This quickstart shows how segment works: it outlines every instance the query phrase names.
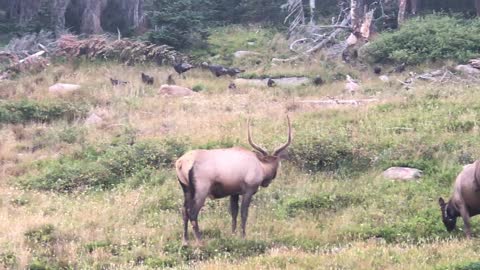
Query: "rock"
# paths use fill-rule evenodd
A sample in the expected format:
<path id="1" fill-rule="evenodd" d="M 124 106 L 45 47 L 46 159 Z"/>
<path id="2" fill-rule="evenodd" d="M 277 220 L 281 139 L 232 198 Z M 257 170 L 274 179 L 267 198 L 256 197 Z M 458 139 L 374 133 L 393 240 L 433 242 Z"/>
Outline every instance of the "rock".
<path id="1" fill-rule="evenodd" d="M 382 75 L 378 77 L 380 78 L 379 79 L 384 82 L 387 83 L 390 81 L 389 77 L 386 75 Z"/>
<path id="2" fill-rule="evenodd" d="M 49 87 L 49 91 L 50 93 L 63 94 L 70 93 L 75 91 L 81 88 L 81 86 L 80 85 L 72 84 L 57 83 Z"/>
<path id="3" fill-rule="evenodd" d="M 166 84 L 161 86 L 158 92 L 158 94 L 162 95 L 171 96 L 190 96 L 196 94 L 194 91 L 188 88 L 180 86 L 174 85 L 166 85 Z"/>
<path id="4" fill-rule="evenodd" d="M 480 74 L 480 70 L 473 67 L 469 65 L 457 65 L 455 68 L 455 70 L 459 71 L 466 74 L 475 75 Z"/>
<path id="5" fill-rule="evenodd" d="M 292 87 L 300 86 L 310 84 L 310 79 L 307 77 L 286 77 L 284 78 L 272 78 L 274 79 L 277 86 Z"/>
<path id="6" fill-rule="evenodd" d="M 252 51 L 237 51 L 234 53 L 234 57 L 237 58 L 237 59 L 246 57 L 251 56 L 257 56 L 261 55 L 260 53 Z"/>
<path id="7" fill-rule="evenodd" d="M 383 172 L 383 175 L 385 178 L 397 180 L 413 180 L 421 177 L 423 173 L 422 171 L 414 168 L 402 167 L 392 167 Z"/>
<path id="8" fill-rule="evenodd" d="M 94 125 L 99 125 L 103 123 L 103 119 L 101 117 L 94 113 L 93 113 L 85 120 L 85 124 L 87 125 L 96 126 Z"/>

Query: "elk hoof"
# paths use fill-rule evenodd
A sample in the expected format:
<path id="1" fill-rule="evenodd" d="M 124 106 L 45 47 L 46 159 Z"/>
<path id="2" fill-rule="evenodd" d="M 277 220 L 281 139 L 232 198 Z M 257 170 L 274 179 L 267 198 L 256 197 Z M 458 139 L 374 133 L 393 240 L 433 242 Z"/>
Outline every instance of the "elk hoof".
<path id="1" fill-rule="evenodd" d="M 198 247 L 203 247 L 204 246 L 204 242 L 201 240 L 197 240 L 195 245 Z"/>
<path id="2" fill-rule="evenodd" d="M 184 247 L 188 246 L 188 240 L 184 239 L 182 241 L 182 246 Z"/>

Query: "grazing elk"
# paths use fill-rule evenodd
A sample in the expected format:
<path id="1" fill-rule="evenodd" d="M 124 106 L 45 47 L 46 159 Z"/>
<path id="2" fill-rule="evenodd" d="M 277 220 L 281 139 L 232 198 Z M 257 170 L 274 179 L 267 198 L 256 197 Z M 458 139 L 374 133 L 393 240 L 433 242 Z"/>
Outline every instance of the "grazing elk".
<path id="1" fill-rule="evenodd" d="M 188 239 L 188 220 L 191 222 L 197 243 L 201 243 L 201 236 L 198 223 L 198 215 L 207 197 L 214 199 L 230 196 L 230 211 L 232 219 L 232 233 L 236 231 L 239 206 L 239 196 L 242 195 L 241 208 L 241 235 L 245 238 L 245 230 L 249 207 L 252 197 L 258 190 L 259 186 L 267 187 L 276 176 L 280 161 L 280 155 L 291 144 L 291 124 L 287 115 L 288 129 L 288 141 L 278 148 L 270 155 L 267 151 L 253 142 L 250 129 L 250 123 L 248 123 L 248 143 L 257 151 L 252 151 L 239 147 L 209 150 L 194 150 L 186 153 L 176 161 L 176 173 L 184 194 L 184 205 L 182 210 L 184 230 L 183 242 L 186 246 Z"/>
<path id="2" fill-rule="evenodd" d="M 461 216 L 464 222 L 465 231 L 467 238 L 471 238 L 470 217 L 480 214 L 480 160 L 477 160 L 475 163 L 464 166 L 464 168 L 457 177 L 455 181 L 453 194 L 449 201 L 446 204 L 443 198 L 439 198 L 439 203 L 442 215 L 442 220 L 448 232 L 452 231 L 456 226 L 456 219 Z"/>

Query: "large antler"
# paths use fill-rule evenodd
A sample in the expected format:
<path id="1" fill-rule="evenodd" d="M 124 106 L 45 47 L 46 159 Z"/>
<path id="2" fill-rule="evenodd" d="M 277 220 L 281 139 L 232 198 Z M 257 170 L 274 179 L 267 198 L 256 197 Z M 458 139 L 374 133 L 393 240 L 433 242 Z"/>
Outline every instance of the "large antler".
<path id="1" fill-rule="evenodd" d="M 255 144 L 252 139 L 251 134 L 250 124 L 250 120 L 249 118 L 247 123 L 248 127 L 248 141 L 251 146 L 256 150 L 258 151 L 265 156 L 269 155 L 268 154 L 268 152 L 261 147 Z"/>
<path id="2" fill-rule="evenodd" d="M 279 147 L 273 152 L 273 156 L 277 156 L 279 154 L 289 146 L 291 142 L 291 125 L 290 120 L 288 115 L 287 114 L 288 130 L 288 138 L 287 142 L 283 145 Z"/>

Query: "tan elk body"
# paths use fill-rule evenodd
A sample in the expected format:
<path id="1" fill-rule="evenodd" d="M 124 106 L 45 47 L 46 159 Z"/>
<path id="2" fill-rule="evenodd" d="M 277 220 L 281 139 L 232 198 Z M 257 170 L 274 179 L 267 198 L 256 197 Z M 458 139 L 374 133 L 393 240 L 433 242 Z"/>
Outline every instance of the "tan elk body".
<path id="1" fill-rule="evenodd" d="M 287 115 L 288 125 L 288 139 L 286 143 L 274 151 L 272 155 L 252 141 L 250 129 L 250 124 L 248 124 L 248 140 L 251 146 L 259 152 L 255 152 L 239 147 L 208 150 L 193 150 L 185 154 L 176 161 L 176 172 L 184 194 L 184 205 L 182 210 L 184 226 L 183 244 L 188 242 L 188 220 L 191 222 L 197 242 L 201 241 L 198 223 L 198 214 L 204 204 L 207 197 L 214 199 L 230 196 L 230 210 L 232 217 L 232 233 L 236 230 L 239 196 L 242 195 L 241 212 L 242 237 L 245 237 L 245 229 L 249 206 L 253 195 L 258 191 L 259 186 L 267 187 L 276 176 L 280 161 L 279 155 L 291 144 L 291 129 L 290 122 Z"/>
<path id="2" fill-rule="evenodd" d="M 470 217 L 480 214 L 480 161 L 476 161 L 475 163 L 467 165 L 464 168 L 457 177 L 454 186 L 454 191 L 452 196 L 446 204 L 443 198 L 439 198 L 439 203 L 442 213 L 442 220 L 448 232 L 452 231 L 455 227 L 457 218 L 461 216 L 464 222 L 465 231 L 467 238 L 471 238 Z"/>

